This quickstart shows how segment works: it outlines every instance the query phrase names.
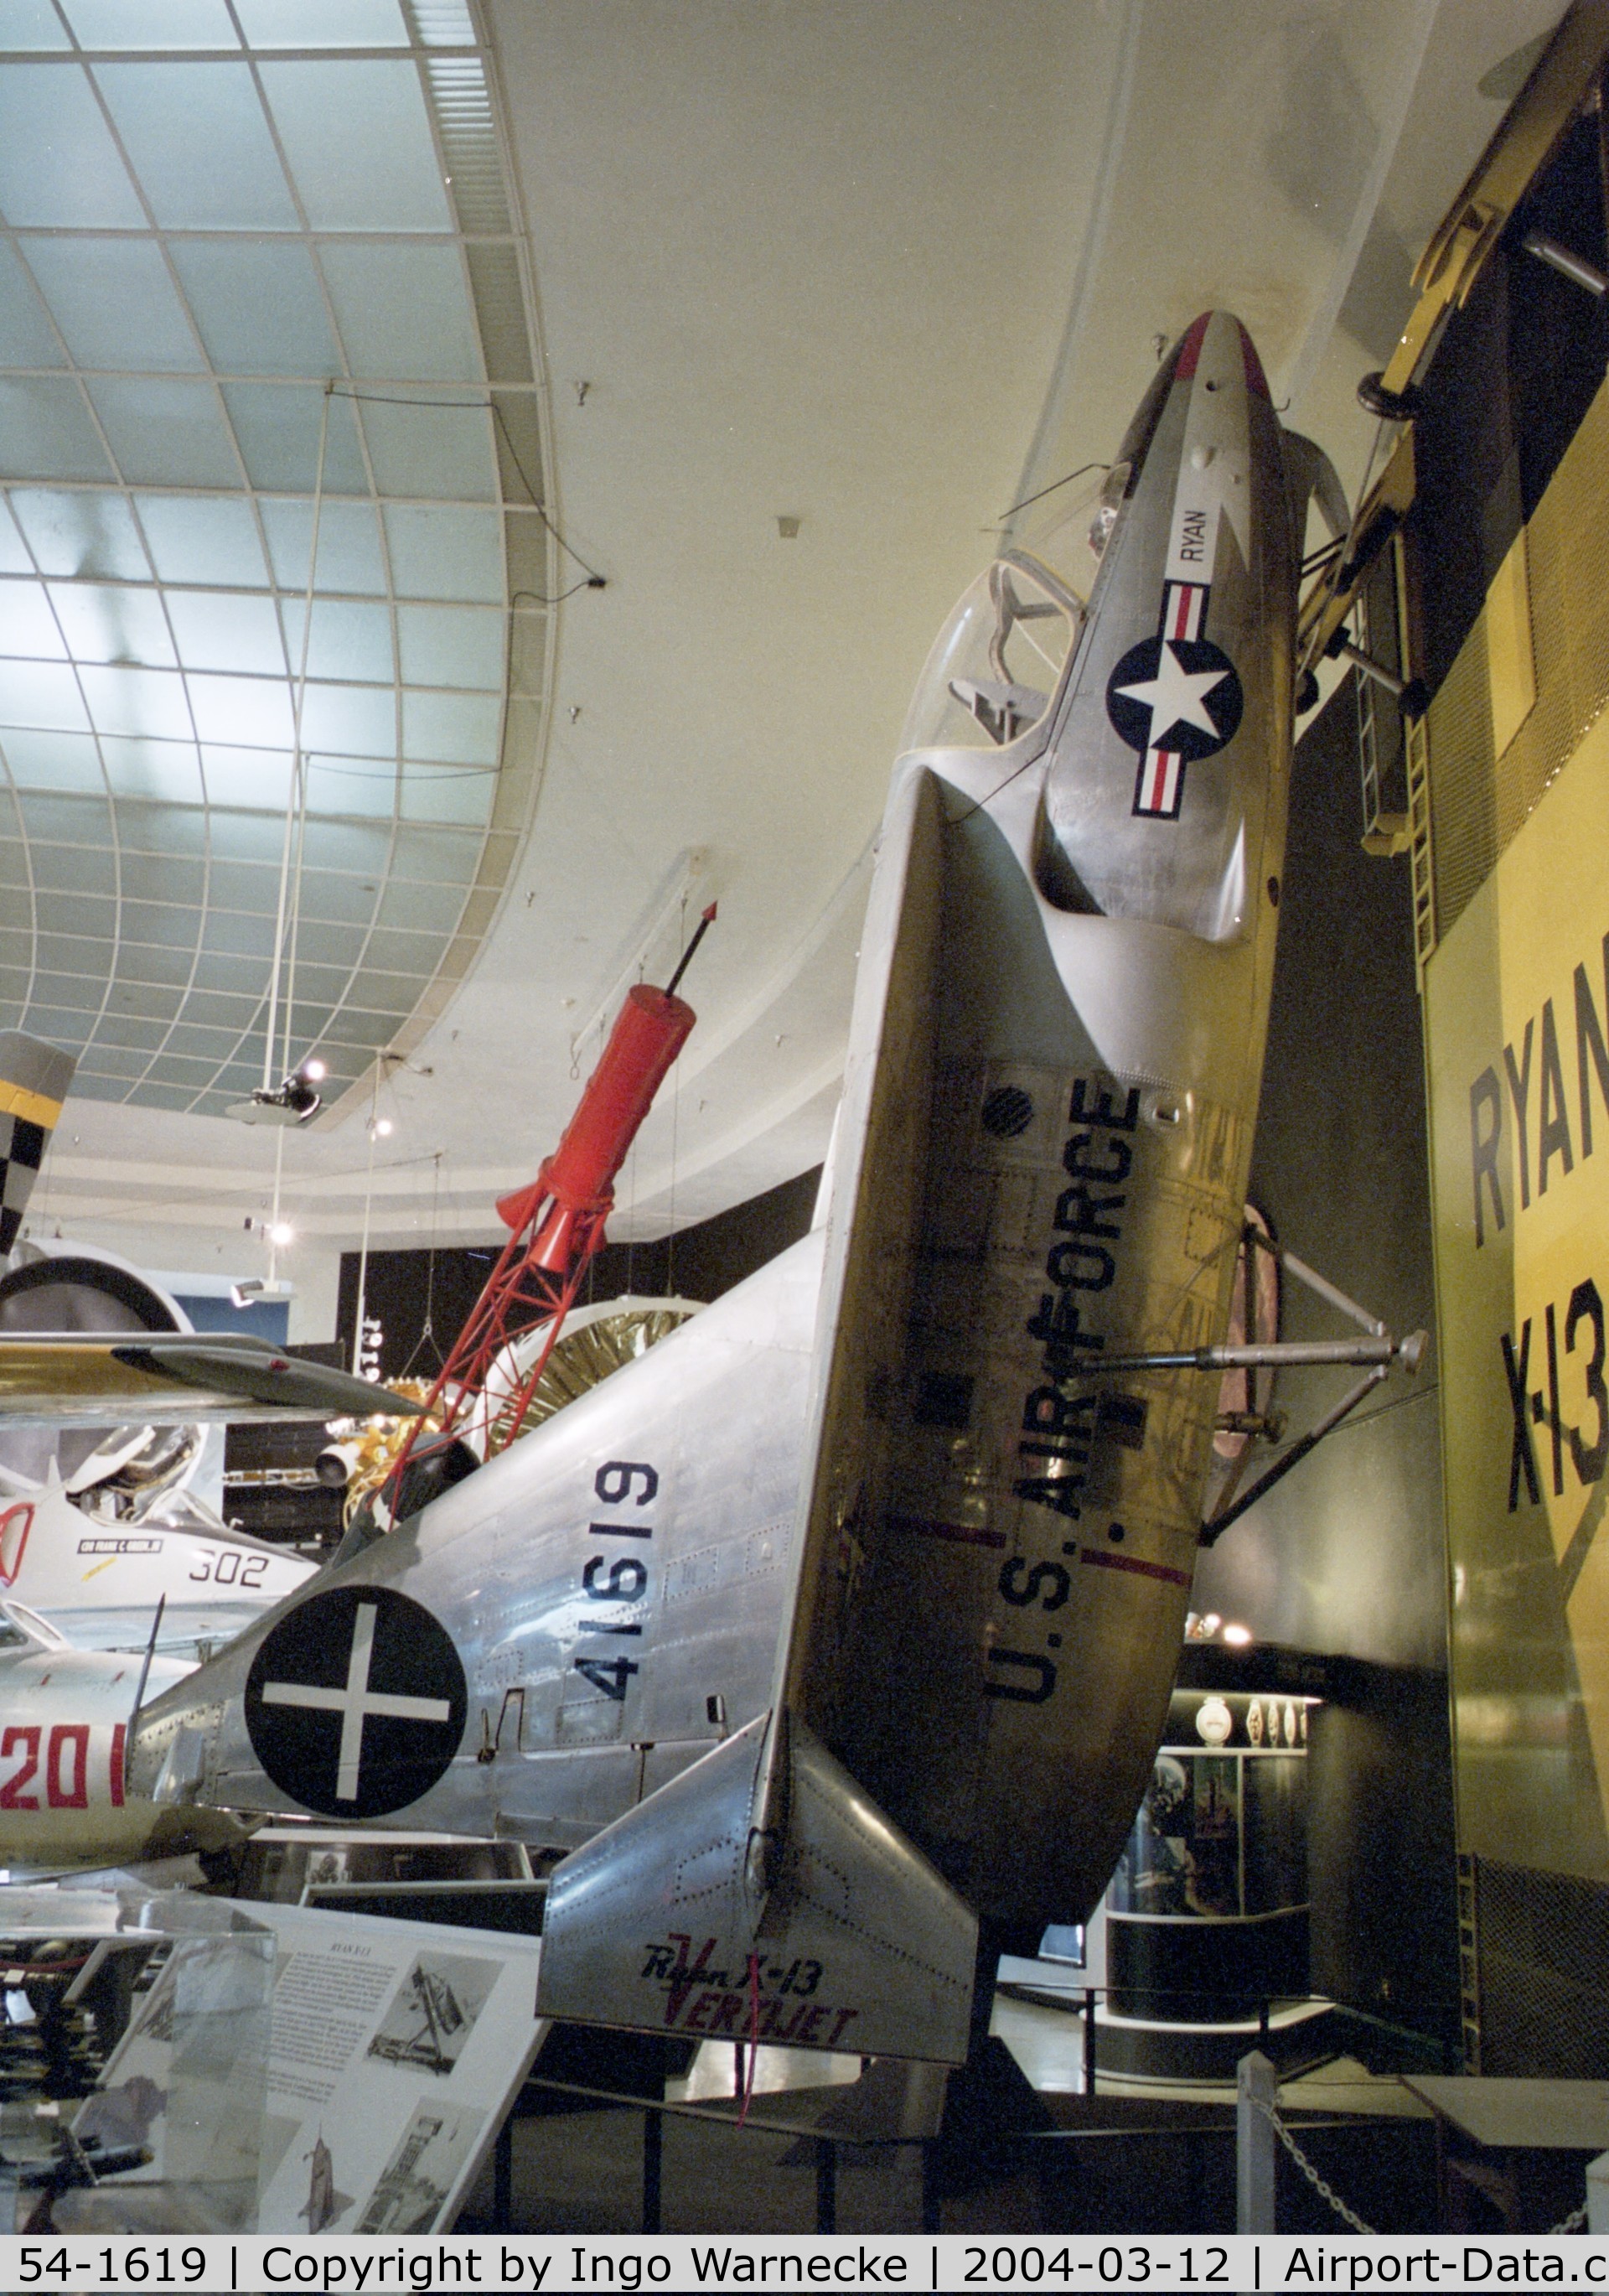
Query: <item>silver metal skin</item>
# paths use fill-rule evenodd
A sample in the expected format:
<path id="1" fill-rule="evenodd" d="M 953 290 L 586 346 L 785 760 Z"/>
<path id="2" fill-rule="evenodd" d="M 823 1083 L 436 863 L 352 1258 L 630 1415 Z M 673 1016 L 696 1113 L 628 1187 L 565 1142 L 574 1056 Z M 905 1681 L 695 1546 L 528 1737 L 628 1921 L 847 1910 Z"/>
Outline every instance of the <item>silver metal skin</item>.
<path id="1" fill-rule="evenodd" d="M 1256 356 L 1236 320 L 1200 319 L 1162 365 L 1107 491 L 1105 555 L 1085 617 L 1058 565 L 1009 553 L 957 611 L 929 666 L 880 837 L 823 1224 L 779 1260 L 375 1546 L 317 1580 L 138 1718 L 131 1775 L 158 1802 L 311 1812 L 519 1838 L 576 1851 L 552 1876 L 540 1985 L 543 2013 L 951 2061 L 964 2055 L 976 1939 L 1020 1945 L 1088 1912 L 1122 1848 L 1159 1740 L 1180 1644 L 1212 1438 L 1216 1385 L 1192 1367 L 1100 1372 L 1101 1357 L 1188 1353 L 1224 1339 L 1262 1070 L 1289 768 L 1297 510 Z"/>

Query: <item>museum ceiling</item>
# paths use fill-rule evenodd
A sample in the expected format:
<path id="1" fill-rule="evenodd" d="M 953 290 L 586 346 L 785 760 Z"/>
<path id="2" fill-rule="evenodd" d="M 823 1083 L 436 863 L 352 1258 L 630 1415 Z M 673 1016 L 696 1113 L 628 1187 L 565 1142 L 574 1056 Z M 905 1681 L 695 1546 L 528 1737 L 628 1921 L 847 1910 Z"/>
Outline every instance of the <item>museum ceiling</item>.
<path id="1" fill-rule="evenodd" d="M 44 1221 L 177 1267 L 243 1267 L 276 1145 L 303 1252 L 355 1243 L 371 1184 L 377 1242 L 490 1234 L 490 1203 L 553 1146 L 618 996 L 641 970 L 662 980 L 691 915 L 718 897 L 721 915 L 687 987 L 700 1024 L 624 1179 L 618 1234 L 709 1214 L 817 1160 L 835 1103 L 870 839 L 906 701 L 941 620 L 1020 501 L 1109 453 L 1157 348 L 1209 302 L 1235 307 L 1256 335 L 1275 392 L 1356 483 L 1373 436 L 1352 394 L 1401 324 L 1416 253 L 1497 121 L 1558 0 L 1233 0 L 933 5 L 933 0 L 0 0 L 0 1025 L 25 1025 L 79 1052 L 80 1074 L 35 1206 Z M 325 1114 L 280 1143 L 223 1114 L 252 1085 L 314 1053 L 329 1065 Z M 394 1127 L 369 1162 L 370 1111 Z"/>

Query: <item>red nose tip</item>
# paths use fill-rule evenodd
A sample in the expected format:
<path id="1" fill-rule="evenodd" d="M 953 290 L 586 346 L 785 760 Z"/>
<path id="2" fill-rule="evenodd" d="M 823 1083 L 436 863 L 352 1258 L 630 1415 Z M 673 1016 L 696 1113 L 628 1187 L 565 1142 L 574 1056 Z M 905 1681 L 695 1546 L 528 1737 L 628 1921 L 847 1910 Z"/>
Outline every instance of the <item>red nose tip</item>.
<path id="1" fill-rule="evenodd" d="M 1205 333 L 1213 314 L 1208 312 L 1201 315 L 1194 321 L 1182 340 L 1175 371 L 1175 380 L 1189 380 L 1196 373 Z M 1270 396 L 1267 381 L 1257 352 L 1246 330 L 1237 321 L 1233 321 L 1240 336 L 1246 386 L 1253 393 L 1267 400 Z"/>
<path id="2" fill-rule="evenodd" d="M 1196 373 L 1202 345 L 1212 315 L 1209 311 L 1203 314 L 1193 322 L 1182 340 L 1175 371 L 1175 380 L 1189 380 Z"/>
<path id="3" fill-rule="evenodd" d="M 1270 398 L 1269 388 L 1260 358 L 1251 337 L 1243 325 L 1239 329 L 1243 351 L 1247 388 L 1255 395 L 1266 400 Z"/>

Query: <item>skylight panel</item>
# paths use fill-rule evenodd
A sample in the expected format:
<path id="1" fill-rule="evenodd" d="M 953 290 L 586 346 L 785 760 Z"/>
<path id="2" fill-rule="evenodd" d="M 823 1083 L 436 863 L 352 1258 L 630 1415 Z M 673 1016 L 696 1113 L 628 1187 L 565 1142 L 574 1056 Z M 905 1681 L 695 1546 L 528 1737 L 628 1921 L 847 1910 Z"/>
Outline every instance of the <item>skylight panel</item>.
<path id="1" fill-rule="evenodd" d="M 14 783 L 20 787 L 98 793 L 105 783 L 96 742 L 90 734 L 9 728 L 0 734 L 0 746 Z"/>
<path id="2" fill-rule="evenodd" d="M 225 382 L 222 392 L 251 485 L 272 491 L 310 491 L 316 485 L 323 389 L 314 384 Z M 324 471 L 325 494 L 367 495 L 369 488 L 350 402 L 338 394 L 331 398 Z"/>
<path id="3" fill-rule="evenodd" d="M 261 66 L 263 83 L 309 224 L 314 231 L 449 232 L 453 226 L 416 67 L 410 60 L 271 62 Z"/>
<path id="4" fill-rule="evenodd" d="M 500 521 L 493 512 L 469 507 L 388 504 L 384 512 L 396 591 L 400 598 L 500 603 L 503 596 L 503 556 Z"/>
<path id="5" fill-rule="evenodd" d="M 25 832 L 34 846 L 33 863 L 37 882 L 95 884 L 109 891 L 114 889 L 114 865 L 107 845 L 110 810 L 107 800 L 24 792 L 19 800 Z M 62 878 L 58 868 L 58 857 L 49 849 L 56 845 L 81 848 L 79 858 L 69 864 L 78 875 Z M 70 865 L 62 860 L 61 869 Z"/>
<path id="6" fill-rule="evenodd" d="M 342 816 L 388 821 L 395 813 L 397 781 L 395 763 L 347 757 L 315 755 L 309 759 L 307 777 L 307 804 L 309 814 L 325 817 Z"/>
<path id="7" fill-rule="evenodd" d="M 273 919 L 215 909 L 209 906 L 203 920 L 203 945 L 207 949 L 238 957 L 258 959 L 258 974 L 261 979 L 261 962 L 273 956 L 275 932 Z"/>
<path id="8" fill-rule="evenodd" d="M 321 376 L 336 372 L 339 360 L 314 266 L 306 242 L 185 239 L 173 242 L 171 252 L 200 333 L 215 368 L 225 374 Z"/>
<path id="9" fill-rule="evenodd" d="M 446 766 L 404 767 L 401 794 L 402 818 L 411 823 L 484 826 L 488 819 L 495 782 L 491 773 Z"/>
<path id="10" fill-rule="evenodd" d="M 76 364 L 86 368 L 165 371 L 204 370 L 205 363 L 159 246 L 148 240 L 27 237 L 21 241 L 22 251 Z"/>
<path id="11" fill-rule="evenodd" d="M 169 595 L 168 607 L 180 661 L 186 669 L 226 671 L 283 676 L 286 659 L 273 600 L 267 595 L 176 590 Z"/>
<path id="12" fill-rule="evenodd" d="M 154 496 L 142 496 L 138 511 L 159 578 L 167 583 L 263 588 L 267 578 L 257 526 L 246 500 Z"/>
<path id="13" fill-rule="evenodd" d="M 12 247 L 0 245 L 0 367 L 61 367 L 67 361 L 39 294 Z"/>
<path id="14" fill-rule="evenodd" d="M 69 49 L 69 39 L 49 0 L 0 0 L 0 51 L 62 51 Z"/>
<path id="15" fill-rule="evenodd" d="M 151 799 L 172 807 L 200 807 L 204 798 L 199 752 L 193 742 L 168 742 L 141 740 L 102 739 L 107 779 L 118 799 Z M 171 849 L 175 824 L 151 815 L 149 831 L 138 817 L 139 809 L 118 804 L 119 831 L 125 849 L 162 838 L 162 849 Z"/>
<path id="16" fill-rule="evenodd" d="M 89 724 L 74 672 L 69 667 L 40 662 L 0 660 L 0 726 L 88 731 Z"/>
<path id="17" fill-rule="evenodd" d="M 310 683 L 306 689 L 302 721 L 304 747 L 355 757 L 381 759 L 395 758 L 397 746 L 396 704 L 393 687 L 323 685 Z"/>
<path id="18" fill-rule="evenodd" d="M 378 515 L 370 504 L 326 500 L 323 506 L 319 534 L 317 577 L 319 591 L 385 596 L 388 586 Z M 260 510 L 275 583 L 300 595 L 306 588 L 313 519 L 312 501 L 264 501 Z"/>
<path id="19" fill-rule="evenodd" d="M 0 575 L 28 574 L 33 572 L 33 562 L 4 497 L 0 496 Z"/>
<path id="20" fill-rule="evenodd" d="M 62 0 L 63 8 L 80 45 L 87 49 L 136 50 L 238 48 L 239 42 L 224 0 L 161 0 L 154 6 L 150 0 Z"/>
<path id="21" fill-rule="evenodd" d="M 283 822 L 269 819 L 260 813 L 214 810 L 210 824 L 213 850 L 219 857 L 236 857 L 268 861 L 278 866 L 282 849 Z M 279 808 L 282 817 L 283 801 Z"/>
<path id="22" fill-rule="evenodd" d="M 280 872 L 268 862 L 254 863 L 214 859 L 211 865 L 208 890 L 213 906 L 246 914 L 274 915 L 277 907 Z"/>
<path id="23" fill-rule="evenodd" d="M 73 659 L 86 663 L 124 663 L 151 668 L 174 668 L 177 663 L 160 595 L 154 589 L 83 582 L 58 582 L 50 586 L 50 602 Z"/>
<path id="24" fill-rule="evenodd" d="M 192 675 L 187 681 L 197 734 L 201 742 L 277 749 L 289 746 L 292 738 L 290 693 L 282 681 L 258 677 Z"/>
<path id="25" fill-rule="evenodd" d="M 67 660 L 67 651 L 43 586 L 37 582 L 12 578 L 0 583 L 0 652 L 5 655 L 60 660 Z"/>
<path id="26" fill-rule="evenodd" d="M 292 762 L 290 753 L 267 749 L 244 749 L 209 744 L 203 747 L 202 760 L 208 801 L 215 807 L 259 809 L 282 816 L 289 800 Z"/>
<path id="27" fill-rule="evenodd" d="M 396 0 L 239 0 L 239 14 L 249 45 L 257 49 L 335 47 L 407 47 L 408 33 Z"/>
<path id="28" fill-rule="evenodd" d="M 492 501 L 497 493 L 489 416 L 484 406 L 467 406 L 461 409 L 362 400 L 363 422 L 379 488 L 384 495 L 435 497 L 454 502 Z"/>
<path id="29" fill-rule="evenodd" d="M 123 478 L 133 486 L 192 485 L 229 488 L 240 485 L 240 466 L 211 386 L 205 383 L 130 376 L 108 376 L 93 381 L 86 386 Z"/>
<path id="30" fill-rule="evenodd" d="M 369 926 L 377 900 L 374 884 L 347 873 L 319 866 L 323 857 L 323 824 L 308 824 L 308 851 L 311 857 L 301 880 L 301 916 L 305 923 L 310 921 L 327 925 Z"/>
<path id="31" fill-rule="evenodd" d="M 104 480 L 115 475 L 78 385 L 68 378 L 0 376 L 0 476 L 32 480 Z"/>
<path id="32" fill-rule="evenodd" d="M 501 736 L 502 702 L 500 695 L 405 691 L 403 699 L 404 755 L 410 760 L 436 760 L 491 767 L 497 763 Z"/>
<path id="33" fill-rule="evenodd" d="M 329 242 L 320 248 L 320 258 L 352 373 L 359 378 L 476 383 L 483 380 L 481 351 L 461 256 L 455 246 Z"/>
<path id="34" fill-rule="evenodd" d="M 124 857 L 120 871 L 124 898 L 196 908 L 208 890 L 208 873 L 203 862 L 183 856 L 139 855 Z"/>
<path id="35" fill-rule="evenodd" d="M 176 672 L 118 666 L 82 665 L 78 673 L 94 729 L 116 736 L 183 741 L 193 733 L 183 680 Z"/>
<path id="36" fill-rule="evenodd" d="M 395 668 L 390 611 L 383 603 L 321 598 L 314 601 L 307 653 L 307 671 L 311 677 L 393 684 Z M 305 601 L 287 598 L 281 603 L 287 655 L 294 675 L 300 664 Z"/>
<path id="37" fill-rule="evenodd" d="M 300 224 L 248 65 L 217 62 L 98 64 L 94 73 L 159 226 L 166 229 L 297 230 Z"/>
<path id="38" fill-rule="evenodd" d="M 403 677 L 410 685 L 485 689 L 501 694 L 504 678 L 504 615 L 497 611 L 404 604 L 396 611 Z"/>
<path id="39" fill-rule="evenodd" d="M 143 228 L 147 219 L 82 68 L 75 62 L 29 62 L 0 64 L 0 210 L 13 227 Z"/>
<path id="40" fill-rule="evenodd" d="M 57 577 L 97 576 L 138 581 L 150 579 L 151 570 L 127 499 L 121 495 L 85 492 L 58 493 L 22 486 L 10 492 L 9 506 L 43 572 Z"/>

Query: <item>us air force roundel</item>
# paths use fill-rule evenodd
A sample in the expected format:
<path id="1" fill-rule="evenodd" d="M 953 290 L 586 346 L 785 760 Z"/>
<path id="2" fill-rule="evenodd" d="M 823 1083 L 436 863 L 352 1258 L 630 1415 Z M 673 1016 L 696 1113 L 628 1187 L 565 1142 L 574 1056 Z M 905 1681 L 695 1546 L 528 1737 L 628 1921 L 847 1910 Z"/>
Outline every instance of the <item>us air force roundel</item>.
<path id="1" fill-rule="evenodd" d="M 254 1657 L 244 1693 L 244 1713 L 249 1740 L 268 1778 L 303 1806 L 320 1814 L 363 1818 L 388 1815 L 416 1802 L 446 1773 L 461 1741 L 467 1709 L 467 1683 L 457 1650 L 439 1621 L 420 1603 L 387 1587 L 351 1586 L 309 1595 L 268 1632 Z"/>
<path id="2" fill-rule="evenodd" d="M 1213 755 L 1230 742 L 1238 727 L 1244 705 L 1240 681 L 1228 655 L 1208 640 L 1152 636 L 1139 642 L 1122 657 L 1108 679 L 1107 701 L 1111 723 L 1127 745 L 1139 752 L 1166 749 L 1188 764 Z"/>

